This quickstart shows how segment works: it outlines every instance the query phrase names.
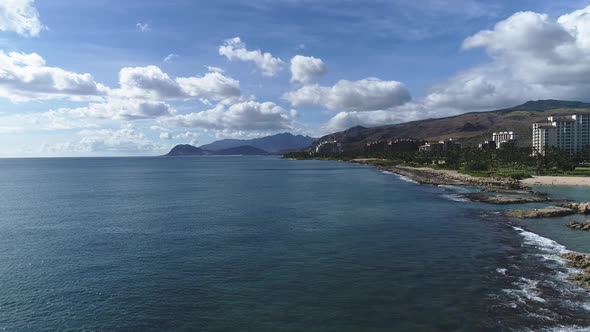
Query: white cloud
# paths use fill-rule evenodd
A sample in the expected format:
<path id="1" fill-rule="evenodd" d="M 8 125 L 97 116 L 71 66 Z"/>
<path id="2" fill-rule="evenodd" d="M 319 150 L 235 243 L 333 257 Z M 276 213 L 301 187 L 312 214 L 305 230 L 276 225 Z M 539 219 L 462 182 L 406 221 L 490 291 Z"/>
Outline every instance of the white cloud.
<path id="1" fill-rule="evenodd" d="M 199 138 L 200 135 L 199 134 L 194 132 L 187 131 L 182 133 L 181 133 L 174 136 L 175 138 L 182 139 L 194 139 Z"/>
<path id="2" fill-rule="evenodd" d="M 446 81 L 434 87 L 424 99 L 425 106 L 436 108 L 446 107 L 465 111 L 487 110 L 516 104 L 533 99 L 564 99 L 587 100 L 590 87 L 590 6 L 562 16 L 555 20 L 551 19 L 548 15 L 531 12 L 519 12 L 497 23 L 492 29 L 481 31 L 466 39 L 461 47 L 465 50 L 484 48 L 492 60 L 489 63 L 473 67 L 455 75 Z"/>
<path id="3" fill-rule="evenodd" d="M 207 70 L 210 72 L 214 72 L 222 74 L 225 72 L 222 68 L 217 67 L 213 66 L 206 66 Z"/>
<path id="4" fill-rule="evenodd" d="M 104 103 L 92 103 L 88 105 L 90 106 L 71 109 L 64 109 L 60 110 L 71 116 L 83 118 L 87 117 L 99 119 L 122 120 L 137 120 L 155 118 L 169 116 L 173 115 L 176 111 L 171 106 L 165 102 L 159 101 L 149 101 L 133 99 L 128 99 L 120 100 L 115 98 Z"/>
<path id="5" fill-rule="evenodd" d="M 170 126 L 192 128 L 202 128 L 210 130 L 254 131 L 267 131 L 289 129 L 292 127 L 292 118 L 289 112 L 277 105 L 271 102 L 262 102 L 249 101 L 235 104 L 228 107 L 224 105 L 220 104 L 209 110 L 182 115 L 178 115 L 165 119 L 160 119 L 161 123 Z"/>
<path id="6" fill-rule="evenodd" d="M 126 125 L 118 129 L 81 130 L 77 135 L 79 137 L 77 140 L 63 143 L 53 144 L 44 144 L 41 148 L 42 152 L 50 154 L 76 153 L 80 154 L 91 153 L 111 153 L 115 154 L 124 153 L 133 153 L 148 152 L 162 149 L 162 147 L 155 144 L 148 140 L 144 134 L 131 125 Z"/>
<path id="7" fill-rule="evenodd" d="M 407 89 L 402 83 L 395 81 L 385 81 L 374 78 L 362 79 L 364 80 L 355 81 L 341 80 L 331 87 L 324 87 L 316 84 L 312 85 L 306 85 L 295 91 L 290 92 L 284 95 L 285 99 L 295 106 L 314 105 L 318 105 L 334 111 L 367 111 L 388 109 L 406 103 L 412 99 Z"/>
<path id="8" fill-rule="evenodd" d="M 119 76 L 119 82 L 122 89 L 117 94 L 121 96 L 133 96 L 137 98 L 151 98 L 155 99 L 178 98 L 200 98 L 218 101 L 230 98 L 235 98 L 239 97 L 241 93 L 239 81 L 225 76 L 217 72 L 210 72 L 201 77 L 179 77 L 173 79 L 158 67 L 153 65 L 145 67 L 130 67 L 121 69 Z"/>
<path id="9" fill-rule="evenodd" d="M 79 99 L 84 97 L 103 96 L 108 92 L 108 88 L 101 84 L 96 82 L 92 76 L 88 73 L 82 74 L 71 72 L 55 67 L 49 67 L 45 65 L 45 60 L 39 55 L 35 53 L 20 53 L 14 52 L 6 53 L 0 49 L 0 97 L 7 98 L 14 102 L 26 101 L 38 99 L 47 99 L 62 98 Z"/>
<path id="10" fill-rule="evenodd" d="M 90 103 L 87 107 L 71 108 L 63 108 L 42 112 L 22 113 L 0 116 L 0 132 L 33 131 L 48 131 L 65 130 L 81 128 L 95 128 L 116 121 L 129 121 L 171 116 L 176 112 L 171 106 L 164 102 L 158 101 L 149 101 L 129 99 L 125 100 L 113 100 L 103 103 Z"/>
<path id="11" fill-rule="evenodd" d="M 168 140 L 172 139 L 172 135 L 168 132 L 161 132 L 159 136 L 160 139 L 164 140 Z"/>
<path id="12" fill-rule="evenodd" d="M 65 130 L 77 128 L 92 128 L 97 126 L 96 121 L 87 117 L 82 118 L 69 114 L 67 110 L 50 110 L 45 112 L 21 113 L 9 115 L 4 115 L 0 117 L 0 133 L 35 131 L 44 131 Z"/>
<path id="13" fill-rule="evenodd" d="M 182 133 L 174 135 L 175 140 L 176 139 L 183 140 L 188 140 L 189 144 L 194 145 L 196 145 L 198 142 L 200 135 L 197 133 L 189 131 L 187 131 Z"/>
<path id="14" fill-rule="evenodd" d="M 328 121 L 324 127 L 329 132 L 344 130 L 351 127 L 358 126 L 372 127 L 411 121 L 421 119 L 427 117 L 436 117 L 436 111 L 428 109 L 421 103 L 412 102 L 396 107 L 390 110 L 382 110 L 363 112 L 341 112 L 337 114 Z"/>
<path id="15" fill-rule="evenodd" d="M 136 25 L 137 32 L 138 31 L 143 32 L 147 32 L 151 31 L 151 26 L 147 23 L 138 22 Z"/>
<path id="16" fill-rule="evenodd" d="M 165 62 L 170 62 L 174 60 L 175 59 L 179 58 L 179 55 L 171 53 L 172 54 L 168 54 L 163 60 Z"/>
<path id="17" fill-rule="evenodd" d="M 225 40 L 223 45 L 219 47 L 219 54 L 225 57 L 231 61 L 238 60 L 248 62 L 254 62 L 257 67 L 261 70 L 263 75 L 268 76 L 275 76 L 282 69 L 284 62 L 279 58 L 273 57 L 271 53 L 263 53 L 259 50 L 250 51 L 246 49 L 246 44 L 241 41 L 240 37 L 237 37 Z"/>
<path id="18" fill-rule="evenodd" d="M 291 63 L 290 68 L 292 76 L 291 81 L 294 82 L 299 82 L 304 84 L 308 84 L 314 81 L 325 74 L 327 70 L 325 64 L 321 59 L 313 57 L 309 57 L 300 55 L 296 55 L 291 59 Z"/>
<path id="19" fill-rule="evenodd" d="M 37 10 L 34 6 L 34 0 L 4 0 L 0 2 L 0 31 L 12 31 L 26 37 L 38 36 L 41 30 L 44 28 L 39 18 L 39 14 Z"/>

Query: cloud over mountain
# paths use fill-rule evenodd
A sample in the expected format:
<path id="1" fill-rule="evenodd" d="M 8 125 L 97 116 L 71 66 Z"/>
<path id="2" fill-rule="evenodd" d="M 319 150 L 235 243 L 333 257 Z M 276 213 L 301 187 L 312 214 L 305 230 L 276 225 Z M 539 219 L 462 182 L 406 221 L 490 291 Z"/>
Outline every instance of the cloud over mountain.
<path id="1" fill-rule="evenodd" d="M 356 81 L 341 80 L 331 87 L 326 87 L 316 84 L 310 85 L 306 85 L 297 90 L 285 94 L 284 98 L 290 102 L 293 106 L 304 106 L 317 105 L 333 111 L 367 111 L 388 109 L 400 105 L 412 100 L 408 90 L 402 83 L 395 81 L 386 81 L 375 78 L 368 78 Z"/>
<path id="2" fill-rule="evenodd" d="M 281 107 L 271 102 L 265 102 L 247 101 L 227 106 L 220 104 L 209 110 L 174 116 L 170 118 L 161 119 L 161 122 L 169 126 L 192 128 L 201 128 L 217 130 L 252 131 L 264 131 L 290 129 L 292 126 L 292 118 L 291 114 Z"/>
<path id="3" fill-rule="evenodd" d="M 590 6 L 561 16 L 555 21 L 547 15 L 533 12 L 519 12 L 497 23 L 492 29 L 481 31 L 465 39 L 462 45 L 463 51 L 478 48 L 484 48 L 491 59 L 489 63 L 474 67 L 457 74 L 446 81 L 434 87 L 425 98 L 425 103 L 430 107 L 451 107 L 464 110 L 488 109 L 505 106 L 531 99 L 551 98 L 566 99 L 586 99 L 590 81 Z"/>

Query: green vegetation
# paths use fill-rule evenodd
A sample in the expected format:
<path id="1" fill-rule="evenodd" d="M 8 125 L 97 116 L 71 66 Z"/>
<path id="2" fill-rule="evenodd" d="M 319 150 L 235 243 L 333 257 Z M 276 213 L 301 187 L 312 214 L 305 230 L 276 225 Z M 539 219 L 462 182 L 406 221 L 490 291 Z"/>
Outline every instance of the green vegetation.
<path id="1" fill-rule="evenodd" d="M 349 154 L 319 156 L 308 152 L 297 152 L 284 155 L 288 158 L 303 159 L 334 159 L 339 160 L 364 159 L 375 158 L 368 161 L 373 164 L 385 166 L 392 165 L 457 170 L 462 173 L 480 177 L 508 177 L 516 179 L 522 179 L 537 175 L 557 175 L 590 176 L 590 166 L 581 166 L 581 164 L 590 160 L 590 148 L 577 155 L 572 155 L 556 149 L 548 149 L 545 155 L 533 154 L 531 148 L 523 148 L 512 146 L 506 146 L 500 149 L 490 149 L 466 148 L 458 150 L 434 153 L 414 151 L 406 152 L 365 152 L 361 154 L 347 153 Z"/>

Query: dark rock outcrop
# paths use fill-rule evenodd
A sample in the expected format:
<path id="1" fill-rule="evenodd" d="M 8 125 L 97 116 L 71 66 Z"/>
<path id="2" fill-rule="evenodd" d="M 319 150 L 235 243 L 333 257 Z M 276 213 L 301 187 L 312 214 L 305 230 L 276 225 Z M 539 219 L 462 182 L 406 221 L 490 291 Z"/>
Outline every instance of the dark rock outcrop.
<path id="1" fill-rule="evenodd" d="M 570 223 L 568 226 L 573 229 L 579 230 L 590 231 L 590 221 L 578 222 L 577 221 Z"/>
<path id="2" fill-rule="evenodd" d="M 513 210 L 506 212 L 509 216 L 521 219 L 531 219 L 542 218 L 559 217 L 563 216 L 572 215 L 577 212 L 569 208 L 558 206 L 550 206 L 545 208 L 535 209 Z"/>
<path id="3" fill-rule="evenodd" d="M 485 192 L 463 194 L 462 196 L 472 201 L 482 202 L 486 203 L 495 204 L 514 204 L 529 203 L 548 202 L 553 200 L 545 195 L 528 192 L 515 191 L 513 192 L 495 192 L 483 191 Z"/>
<path id="4" fill-rule="evenodd" d="M 573 267 L 581 270 L 581 272 L 573 275 L 569 278 L 585 288 L 590 289 L 590 254 L 586 254 L 573 252 L 561 254 L 561 257 L 567 260 L 568 264 Z"/>
<path id="5" fill-rule="evenodd" d="M 590 214 L 590 202 L 572 202 L 568 203 L 562 204 L 560 206 L 568 208 L 573 210 L 580 214 Z"/>

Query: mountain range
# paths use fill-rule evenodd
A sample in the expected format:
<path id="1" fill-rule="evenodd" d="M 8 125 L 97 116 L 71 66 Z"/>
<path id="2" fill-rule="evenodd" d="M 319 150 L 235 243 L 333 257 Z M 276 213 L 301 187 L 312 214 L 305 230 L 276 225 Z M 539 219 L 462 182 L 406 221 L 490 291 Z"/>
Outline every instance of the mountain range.
<path id="1" fill-rule="evenodd" d="M 251 146 L 265 151 L 272 154 L 276 153 L 280 154 L 291 151 L 295 151 L 307 148 L 317 139 L 308 136 L 298 135 L 294 135 L 290 133 L 282 133 L 280 134 L 247 140 L 233 139 L 225 139 L 201 146 L 199 148 L 212 151 L 216 151 L 243 146 Z"/>
<path id="2" fill-rule="evenodd" d="M 247 140 L 231 139 L 226 139 L 218 141 L 198 147 L 186 144 L 177 145 L 165 156 L 189 156 L 212 155 L 257 155 L 278 154 L 305 149 L 311 145 L 316 139 L 308 136 L 297 135 L 293 135 L 289 133 L 282 133 L 274 135 L 260 138 Z"/>
<path id="3" fill-rule="evenodd" d="M 473 112 L 444 118 L 428 119 L 390 125 L 368 128 L 360 126 L 350 128 L 344 131 L 333 133 L 322 137 L 317 141 L 336 140 L 342 143 L 346 151 L 353 151 L 360 150 L 366 143 L 374 141 L 405 138 L 435 141 L 451 138 L 458 140 L 464 145 L 469 146 L 475 145 L 486 140 L 490 140 L 493 132 L 504 131 L 511 131 L 519 133 L 521 146 L 530 146 L 532 141 L 532 126 L 533 122 L 546 121 L 548 116 L 581 113 L 590 113 L 590 103 L 572 101 L 550 100 L 540 100 L 536 101 L 529 101 L 521 105 L 509 108 L 485 112 Z"/>

